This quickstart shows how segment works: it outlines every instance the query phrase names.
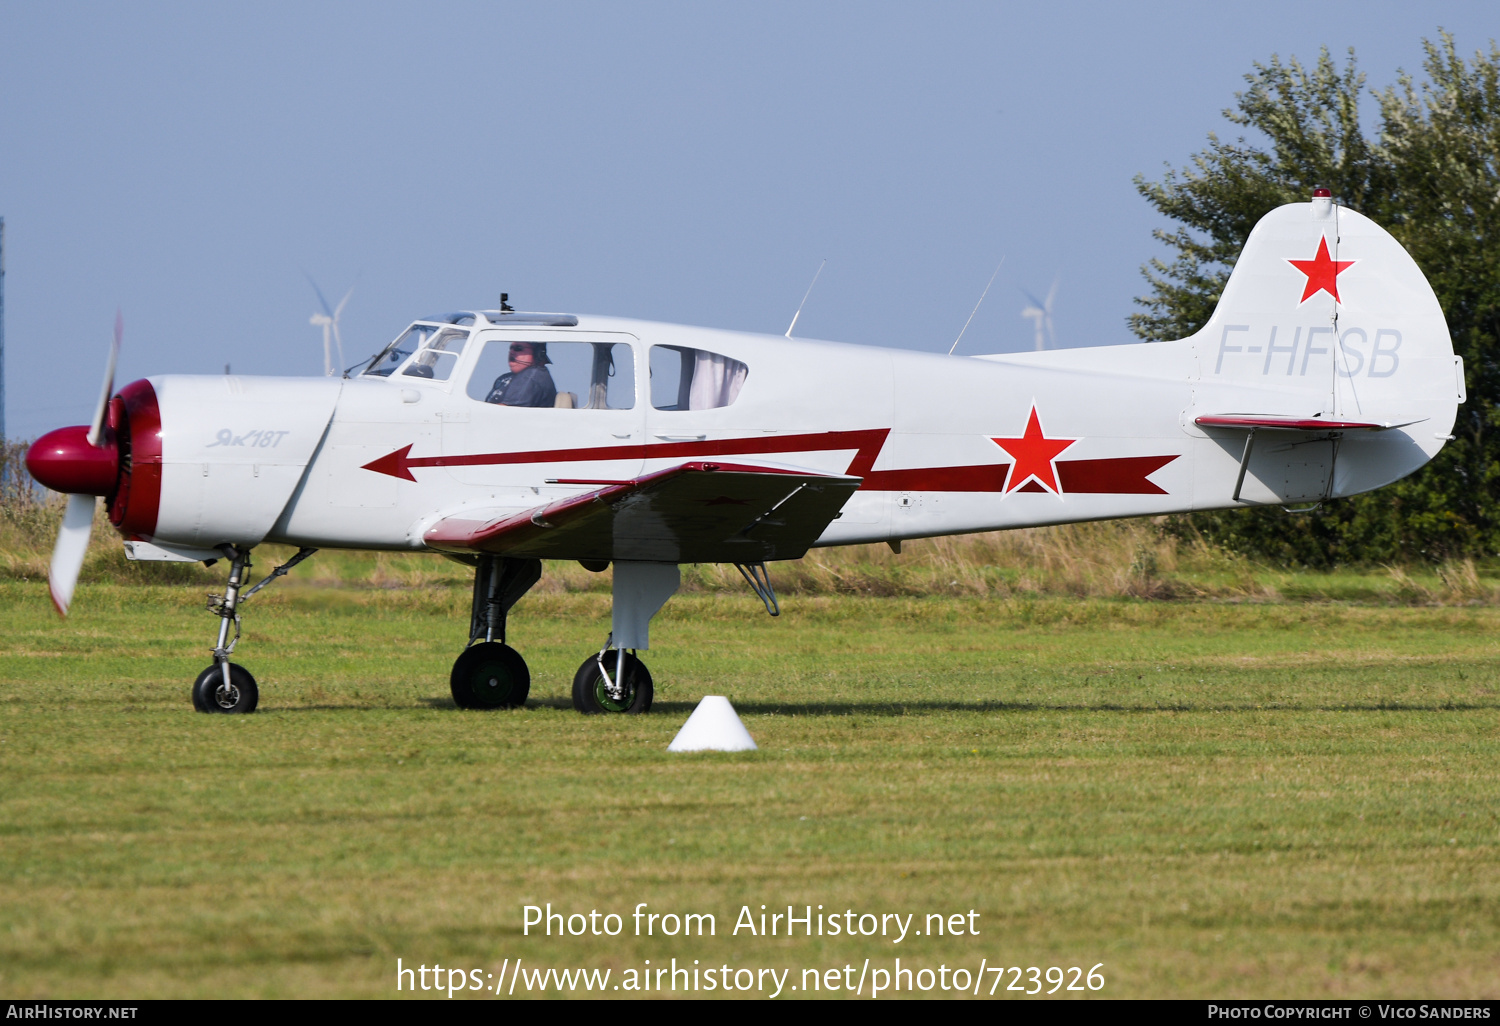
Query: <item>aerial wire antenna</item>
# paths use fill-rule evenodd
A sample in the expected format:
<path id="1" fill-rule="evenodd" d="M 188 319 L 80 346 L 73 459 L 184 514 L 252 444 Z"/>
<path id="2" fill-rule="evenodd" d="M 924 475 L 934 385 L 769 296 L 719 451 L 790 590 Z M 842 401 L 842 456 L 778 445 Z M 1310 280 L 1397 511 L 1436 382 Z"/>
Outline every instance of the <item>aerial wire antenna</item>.
<path id="1" fill-rule="evenodd" d="M 1004 255 L 996 268 L 969 317 L 947 354 L 952 355 L 966 330 L 986 296 L 1005 261 L 1006 257 Z"/>
<path id="2" fill-rule="evenodd" d="M 823 269 L 827 262 L 827 258 L 824 258 L 813 278 L 784 336 L 791 339 L 792 332 L 804 306 Z"/>

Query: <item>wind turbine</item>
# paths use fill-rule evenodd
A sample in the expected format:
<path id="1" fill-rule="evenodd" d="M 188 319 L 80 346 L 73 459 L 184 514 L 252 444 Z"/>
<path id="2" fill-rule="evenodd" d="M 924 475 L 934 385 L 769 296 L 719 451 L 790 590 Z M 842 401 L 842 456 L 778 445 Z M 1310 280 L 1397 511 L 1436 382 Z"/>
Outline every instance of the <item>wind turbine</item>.
<path id="1" fill-rule="evenodd" d="M 331 376 L 344 367 L 344 357 L 339 329 L 339 318 L 354 289 L 353 285 L 336 307 L 331 309 L 317 284 L 308 273 L 307 278 L 315 293 L 322 308 L 322 312 L 314 312 L 310 319 L 310 324 L 321 327 L 323 332 L 325 375 Z M 337 365 L 332 361 L 336 349 L 338 360 Z"/>
<path id="2" fill-rule="evenodd" d="M 1058 285 L 1058 279 L 1056 276 L 1044 302 L 1023 289 L 1023 294 L 1033 304 L 1022 310 L 1021 316 L 1033 319 L 1035 331 L 1035 347 L 1038 352 L 1048 348 L 1056 348 L 1055 332 L 1053 318 L 1053 304 Z"/>

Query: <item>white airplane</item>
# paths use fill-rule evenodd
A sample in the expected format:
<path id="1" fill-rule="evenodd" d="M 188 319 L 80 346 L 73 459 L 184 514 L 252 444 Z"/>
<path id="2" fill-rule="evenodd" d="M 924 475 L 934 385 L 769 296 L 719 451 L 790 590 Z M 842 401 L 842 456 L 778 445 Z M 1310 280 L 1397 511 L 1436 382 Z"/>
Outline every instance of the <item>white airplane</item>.
<path id="1" fill-rule="evenodd" d="M 773 616 L 779 611 L 765 564 L 800 557 L 811 547 L 883 542 L 1000 529 L 1266 504 L 1315 502 L 1374 489 L 1416 471 L 1448 441 L 1465 383 L 1438 301 L 1414 261 L 1385 230 L 1317 190 L 1311 200 L 1271 210 L 1252 231 L 1209 324 L 1182 341 L 967 358 L 590 316 L 479 310 L 418 320 L 352 377 L 151 376 L 112 393 L 113 356 L 94 424 L 50 432 L 28 451 L 28 468 L 41 484 L 71 496 L 50 571 L 52 600 L 66 614 L 85 553 L 96 495 L 102 497 L 132 559 L 230 562 L 213 659 L 192 687 L 202 712 L 252 712 L 259 699 L 254 677 L 232 661 L 244 599 L 321 547 L 436 552 L 476 569 L 468 641 L 449 677 L 459 707 L 520 706 L 531 685 L 525 660 L 505 643 L 507 611 L 541 576 L 541 559 L 573 559 L 598 572 L 614 564 L 612 628 L 601 650 L 586 657 L 573 682 L 573 705 L 583 713 L 648 711 L 653 681 L 637 653 L 649 647 L 648 622 L 678 587 L 680 563 L 736 563 Z M 248 590 L 251 551 L 266 541 L 298 547 L 296 557 Z"/>

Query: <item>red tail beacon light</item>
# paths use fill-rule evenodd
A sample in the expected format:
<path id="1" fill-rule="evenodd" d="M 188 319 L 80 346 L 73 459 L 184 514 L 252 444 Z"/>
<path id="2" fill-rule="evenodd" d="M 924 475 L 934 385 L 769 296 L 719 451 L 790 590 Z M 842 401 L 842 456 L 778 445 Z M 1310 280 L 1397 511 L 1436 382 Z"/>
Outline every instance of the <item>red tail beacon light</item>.
<path id="1" fill-rule="evenodd" d="M 1332 217 L 1333 205 L 1331 190 L 1324 186 L 1317 186 L 1313 190 L 1311 202 L 1314 220 L 1327 220 Z"/>

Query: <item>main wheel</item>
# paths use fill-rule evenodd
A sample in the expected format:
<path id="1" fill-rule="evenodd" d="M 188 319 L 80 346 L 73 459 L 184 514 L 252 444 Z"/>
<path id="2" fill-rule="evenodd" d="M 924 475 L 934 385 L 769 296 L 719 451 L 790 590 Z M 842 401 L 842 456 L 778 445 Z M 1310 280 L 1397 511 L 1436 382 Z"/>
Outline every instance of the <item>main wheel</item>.
<path id="1" fill-rule="evenodd" d="M 215 663 L 201 672 L 195 680 L 192 690 L 194 708 L 199 712 L 237 714 L 254 712 L 258 703 L 258 689 L 254 677 L 244 668 L 237 664 L 230 663 L 229 685 L 225 685 L 220 665 Z"/>
<path id="2" fill-rule="evenodd" d="M 455 703 L 461 708 L 491 709 L 523 706 L 529 693 L 530 681 L 529 670 L 524 660 L 516 650 L 500 642 L 485 642 L 470 646 L 455 661 L 450 677 L 450 687 Z"/>
<path id="3" fill-rule="evenodd" d="M 636 714 L 648 712 L 652 703 L 654 688 L 651 676 L 644 663 L 633 654 L 610 650 L 602 657 L 604 666 L 623 691 L 618 699 L 611 696 L 604 674 L 600 672 L 600 657 L 592 655 L 581 665 L 574 678 L 572 693 L 574 709 L 585 714 L 608 713 L 625 713 Z"/>

